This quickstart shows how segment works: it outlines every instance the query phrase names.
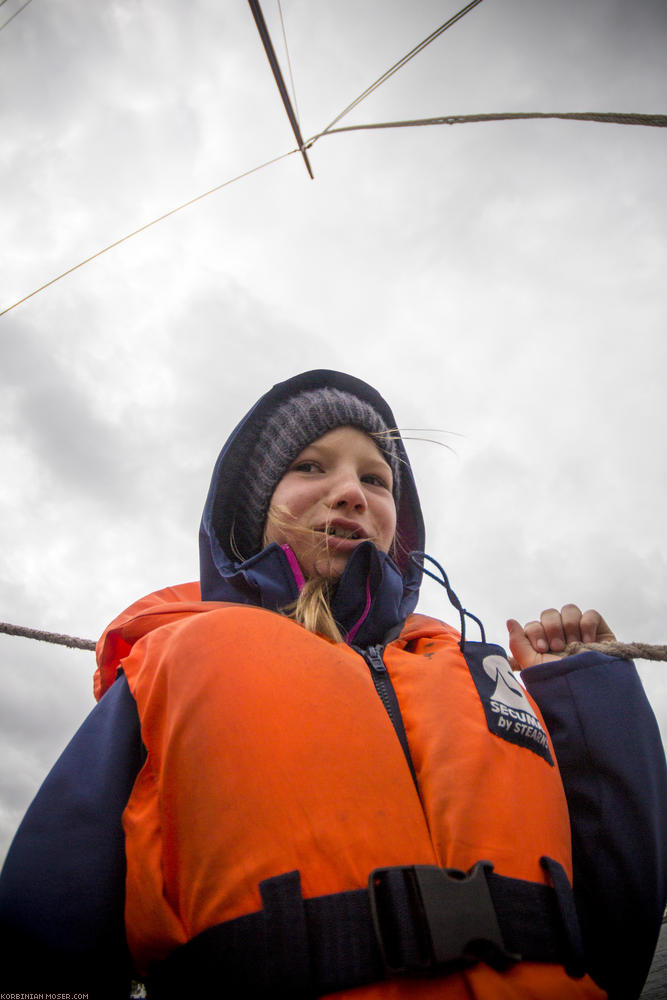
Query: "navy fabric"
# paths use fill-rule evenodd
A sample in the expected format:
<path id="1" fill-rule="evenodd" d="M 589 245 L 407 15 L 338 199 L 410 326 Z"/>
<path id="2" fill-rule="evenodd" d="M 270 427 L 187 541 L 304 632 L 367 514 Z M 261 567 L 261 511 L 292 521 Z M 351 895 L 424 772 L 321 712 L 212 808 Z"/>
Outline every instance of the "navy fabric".
<path id="1" fill-rule="evenodd" d="M 541 710 L 552 738 L 567 795 L 573 830 L 574 887 L 589 971 L 614 999 L 628 1000 L 639 995 L 650 965 L 667 897 L 667 773 L 659 729 L 633 663 L 590 652 L 524 670 L 521 675 Z"/>
<path id="2" fill-rule="evenodd" d="M 241 563 L 233 553 L 232 538 L 237 482 L 245 473 L 246 457 L 262 422 L 282 401 L 304 390 L 329 386 L 353 393 L 372 405 L 380 414 L 390 430 L 396 428 L 396 421 L 389 407 L 375 389 L 354 377 L 334 371 L 320 370 L 302 374 L 277 385 L 260 399 L 231 435 L 216 461 L 200 527 L 200 572 L 202 600 L 219 600 L 258 605 L 273 610 L 284 608 L 297 598 L 298 590 L 286 556 L 278 545 L 273 544 Z M 401 462 L 401 496 L 397 517 L 398 548 L 396 562 L 369 542 L 357 546 L 341 579 L 331 610 L 344 634 L 354 627 L 364 613 L 366 602 L 366 581 L 371 580 L 372 609 L 354 639 L 357 644 L 381 643 L 388 631 L 403 621 L 416 607 L 422 570 L 409 559 L 409 552 L 424 548 L 424 527 L 417 491 L 403 444 L 399 437 L 397 444 Z"/>
<path id="3" fill-rule="evenodd" d="M 122 674 L 84 722 L 49 774 L 19 828 L 0 876 L 0 938 L 3 948 L 1 977 L 3 990 L 35 991 L 39 989 L 95 991 L 94 996 L 121 997 L 129 992 L 130 963 L 124 928 L 125 851 L 121 815 L 144 757 L 135 702 Z"/>
<path id="4" fill-rule="evenodd" d="M 557 907 L 565 934 L 567 945 L 566 950 L 568 957 L 564 965 L 566 972 L 572 977 L 582 977 L 586 971 L 586 964 L 581 931 L 572 890 L 566 873 L 561 864 L 550 858 L 543 855 L 540 859 L 541 865 L 547 872 L 555 893 Z"/>
<path id="5" fill-rule="evenodd" d="M 417 976 L 433 969 L 437 954 L 411 867 L 383 869 L 381 890 L 374 888 L 386 956 L 382 952 L 376 931 L 369 889 L 360 889 L 301 899 L 299 871 L 289 872 L 260 882 L 263 909 L 208 928 L 155 966 L 149 973 L 147 984 L 149 1000 L 179 1000 L 185 995 L 215 996 L 221 983 L 226 997 L 313 998 L 384 980 L 394 966 L 418 969 Z M 451 935 L 452 961 L 456 965 L 463 953 L 486 959 L 497 968 L 507 968 L 520 959 L 566 965 L 572 963 L 571 938 L 578 932 L 573 911 L 563 920 L 553 887 L 500 876 L 488 869 L 478 875 L 485 880 L 504 947 L 486 940 L 467 939 L 467 930 L 461 936 L 461 926 L 470 927 L 470 900 L 466 894 L 446 892 L 449 920 L 435 933 Z M 557 881 L 562 881 L 566 909 L 572 894 L 564 871 L 556 861 L 545 859 Z M 451 886 L 460 888 L 461 883 L 453 879 Z"/>
<path id="6" fill-rule="evenodd" d="M 274 878 L 263 880 L 259 885 L 266 925 L 267 939 L 267 976 L 269 983 L 278 984 L 286 997 L 296 998 L 315 995 L 310 980 L 308 933 L 299 872 L 293 871 Z"/>

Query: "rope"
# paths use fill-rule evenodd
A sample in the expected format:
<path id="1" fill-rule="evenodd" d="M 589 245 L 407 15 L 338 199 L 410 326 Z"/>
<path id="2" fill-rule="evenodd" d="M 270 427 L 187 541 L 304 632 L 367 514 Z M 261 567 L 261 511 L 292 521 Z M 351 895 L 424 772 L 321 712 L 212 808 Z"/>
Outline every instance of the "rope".
<path id="1" fill-rule="evenodd" d="M 529 119 L 564 119 L 590 121 L 628 125 L 639 125 L 659 127 L 667 127 L 667 115 L 654 114 L 586 112 L 576 113 L 559 113 L 518 112 L 462 115 L 404 121 L 347 126 L 334 129 L 329 127 L 308 140 L 304 145 L 304 149 L 309 149 L 322 135 L 362 130 L 419 126 Z M 302 150 L 297 148 L 284 153 L 214 187 L 165 213 L 105 247 L 52 279 L 4 309 L 0 311 L 0 317 L 22 304 L 32 297 L 96 258 L 165 219 L 229 185 Z"/>
<path id="2" fill-rule="evenodd" d="M 80 649 L 89 650 L 93 650 L 97 647 L 94 641 L 75 637 L 63 634 L 39 630 L 13 625 L 6 623 L 0 623 L 0 633 L 4 633 L 10 635 L 19 636 Z"/>
<path id="3" fill-rule="evenodd" d="M 310 140 L 311 145 L 319 137 L 329 132 L 333 126 L 383 83 L 387 80 L 436 38 L 459 20 L 483 0 L 473 0 L 468 5 L 436 29 L 432 33 L 397 62 L 384 73 L 341 112 L 334 119 L 324 130 Z"/>
<path id="4" fill-rule="evenodd" d="M 299 123 L 299 111 L 297 102 L 295 85 L 287 40 L 282 8 L 280 0 L 277 0 L 277 4 L 279 13 L 284 47 L 287 61 L 292 93 L 292 97 L 294 106 L 294 110 L 297 123 Z"/>
<path id="5" fill-rule="evenodd" d="M 650 660 L 667 660 L 667 645 L 656 645 L 637 642 L 626 643 L 614 642 L 593 642 L 589 643 L 577 642 L 569 643 L 563 652 L 562 656 L 569 656 L 581 652 L 594 651 L 624 659 L 636 658 Z M 28 638 L 85 650 L 93 650 L 97 647 L 95 641 L 62 634 L 13 625 L 6 623 L 0 623 L 0 633 Z"/>
<path id="6" fill-rule="evenodd" d="M 0 31 L 2 30 L 16 17 L 27 7 L 31 0 L 26 0 L 26 2 L 0 26 Z"/>
<path id="7" fill-rule="evenodd" d="M 590 121 L 594 122 L 663 127 L 667 127 L 667 115 L 654 114 L 599 112 L 546 113 L 531 112 L 473 114 L 465 115 L 452 115 L 422 119 L 354 125 L 327 129 L 308 140 L 306 147 L 308 148 L 323 135 L 354 131 L 436 125 L 448 125 L 481 122 L 534 119 L 557 119 Z"/>
<path id="8" fill-rule="evenodd" d="M 631 659 L 635 658 L 651 660 L 667 660 L 667 645 L 655 645 L 637 642 L 625 643 L 612 641 L 608 642 L 593 642 L 589 643 L 573 642 L 568 644 L 563 653 L 564 657 L 581 652 L 592 651 L 600 652 L 623 659 Z"/>
<path id="9" fill-rule="evenodd" d="M 248 0 L 266 55 L 286 113 L 310 178 L 314 179 L 311 167 L 304 146 L 299 124 L 297 119 L 285 84 L 284 79 L 261 8 L 259 0 Z"/>
<path id="10" fill-rule="evenodd" d="M 298 147 L 263 163 L 214 187 L 156 218 L 130 233 L 105 247 L 57 276 L 5 309 L 0 311 L 0 317 L 2 316 L 69 274 L 105 253 L 156 224 L 227 186 L 285 158 L 299 151 Z"/>

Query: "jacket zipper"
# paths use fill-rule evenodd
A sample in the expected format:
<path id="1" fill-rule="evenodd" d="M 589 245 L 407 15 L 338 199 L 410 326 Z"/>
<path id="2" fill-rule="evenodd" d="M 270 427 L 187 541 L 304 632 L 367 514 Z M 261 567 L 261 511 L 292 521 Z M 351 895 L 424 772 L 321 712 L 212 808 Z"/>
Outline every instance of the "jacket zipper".
<path id="1" fill-rule="evenodd" d="M 364 659 L 370 668 L 372 678 L 377 692 L 383 704 L 399 740 L 411 773 L 416 788 L 419 793 L 416 775 L 412 761 L 398 700 L 386 666 L 383 660 L 384 645 L 375 645 L 365 648 L 353 647 Z"/>

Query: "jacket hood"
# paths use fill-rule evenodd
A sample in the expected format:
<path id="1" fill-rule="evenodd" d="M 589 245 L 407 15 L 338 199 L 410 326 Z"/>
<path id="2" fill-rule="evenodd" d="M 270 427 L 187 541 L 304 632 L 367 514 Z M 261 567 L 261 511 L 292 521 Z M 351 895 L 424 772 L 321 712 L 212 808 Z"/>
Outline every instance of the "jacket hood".
<path id="1" fill-rule="evenodd" d="M 373 387 L 351 375 L 329 370 L 317 370 L 300 374 L 276 385 L 259 400 L 233 431 L 216 461 L 200 527 L 200 576 L 202 600 L 248 603 L 278 611 L 296 599 L 299 588 L 287 554 L 274 542 L 244 562 L 235 555 L 231 542 L 238 493 L 236 486 L 246 473 L 248 453 L 262 425 L 277 406 L 301 392 L 328 387 L 348 392 L 370 404 L 380 415 L 389 429 L 395 431 L 397 421 L 387 403 Z M 422 572 L 408 557 L 413 550 L 424 551 L 423 517 L 412 473 L 402 440 L 397 439 L 401 470 L 400 499 L 397 514 L 397 549 L 396 562 L 369 541 L 361 543 L 354 551 L 341 578 L 332 607 L 334 616 L 344 632 L 357 643 L 378 642 L 416 608 Z"/>

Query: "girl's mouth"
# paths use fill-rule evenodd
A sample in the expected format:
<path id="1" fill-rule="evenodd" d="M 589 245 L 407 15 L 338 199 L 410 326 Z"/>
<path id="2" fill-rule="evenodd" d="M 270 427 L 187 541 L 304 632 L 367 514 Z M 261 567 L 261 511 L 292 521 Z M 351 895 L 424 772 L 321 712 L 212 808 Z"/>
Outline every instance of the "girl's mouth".
<path id="1" fill-rule="evenodd" d="M 361 531 L 360 529 L 351 530 L 334 524 L 328 524 L 324 528 L 316 529 L 330 537 L 334 537 L 347 540 L 359 540 L 366 537 Z"/>

